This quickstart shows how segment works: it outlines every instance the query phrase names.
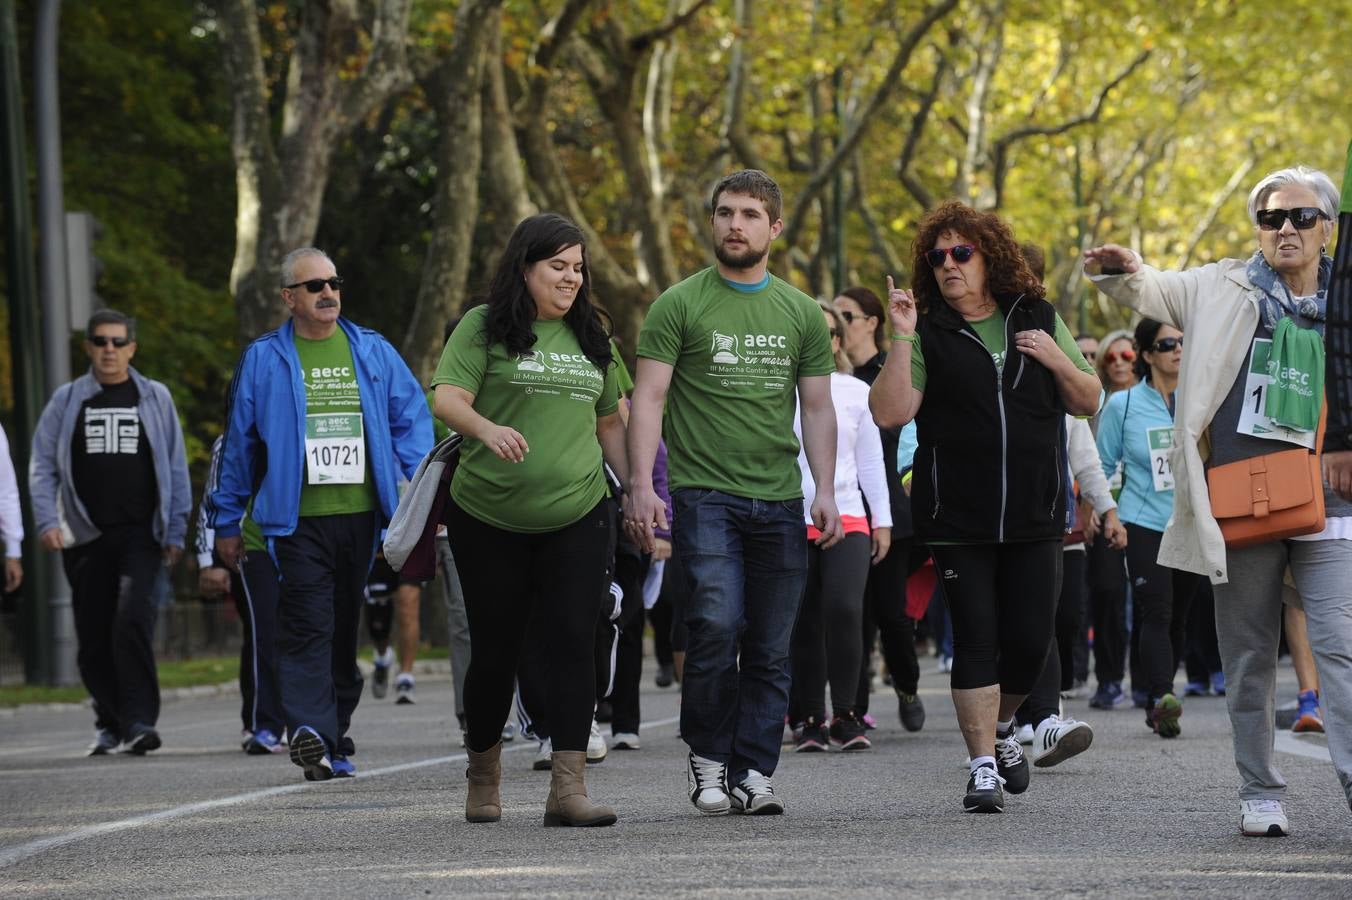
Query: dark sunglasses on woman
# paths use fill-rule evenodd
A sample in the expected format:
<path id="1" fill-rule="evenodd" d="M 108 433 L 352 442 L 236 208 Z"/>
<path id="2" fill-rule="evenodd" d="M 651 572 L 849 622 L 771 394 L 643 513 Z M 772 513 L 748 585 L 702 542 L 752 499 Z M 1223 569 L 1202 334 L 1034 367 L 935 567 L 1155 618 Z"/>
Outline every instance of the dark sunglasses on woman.
<path id="1" fill-rule="evenodd" d="M 1299 230 L 1308 230 L 1314 227 L 1321 218 L 1327 218 L 1321 209 L 1314 207 L 1297 207 L 1288 209 L 1269 209 L 1261 210 L 1256 213 L 1256 220 L 1260 229 L 1266 231 L 1273 231 L 1280 230 L 1287 219 L 1291 221 L 1294 227 Z"/>
<path id="2" fill-rule="evenodd" d="M 1181 337 L 1169 337 L 1157 340 L 1151 347 L 1152 352 L 1161 353 L 1168 353 L 1181 348 L 1183 344 L 1183 338 Z"/>
<path id="3" fill-rule="evenodd" d="M 925 258 L 932 268 L 938 268 L 943 266 L 946 256 L 951 254 L 956 263 L 962 264 L 970 260 L 976 251 L 975 246 L 968 244 L 960 244 L 947 248 L 936 248 L 925 252 Z"/>

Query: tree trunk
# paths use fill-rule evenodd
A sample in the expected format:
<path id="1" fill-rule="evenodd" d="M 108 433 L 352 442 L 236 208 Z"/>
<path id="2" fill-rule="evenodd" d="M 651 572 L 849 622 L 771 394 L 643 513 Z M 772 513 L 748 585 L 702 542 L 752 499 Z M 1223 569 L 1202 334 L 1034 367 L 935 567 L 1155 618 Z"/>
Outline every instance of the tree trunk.
<path id="1" fill-rule="evenodd" d="M 444 347 L 444 326 L 463 304 L 479 209 L 478 190 L 482 152 L 482 93 L 486 37 L 501 15 L 501 0 L 462 0 L 456 18 L 453 45 L 440 64 L 424 82 L 424 90 L 432 105 L 440 131 L 437 147 L 437 180 L 434 205 L 434 226 L 427 250 L 415 304 L 401 348 L 405 360 L 425 384 L 429 380 Z"/>

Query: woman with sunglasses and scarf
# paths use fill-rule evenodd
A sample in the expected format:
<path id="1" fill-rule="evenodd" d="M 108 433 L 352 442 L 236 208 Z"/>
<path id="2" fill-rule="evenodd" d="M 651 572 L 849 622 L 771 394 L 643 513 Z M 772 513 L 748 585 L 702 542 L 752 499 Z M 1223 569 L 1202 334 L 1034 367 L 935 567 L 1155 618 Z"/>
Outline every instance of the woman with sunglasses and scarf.
<path id="1" fill-rule="evenodd" d="M 1133 680 L 1133 690 L 1144 687 L 1146 693 L 1147 725 L 1164 739 L 1179 736 L 1182 707 L 1173 690 L 1173 680 L 1184 650 L 1184 629 L 1190 604 L 1199 587 L 1197 575 L 1159 565 L 1156 560 L 1161 539 L 1173 507 L 1173 477 L 1169 462 L 1178 375 L 1182 357 L 1183 335 L 1178 329 L 1148 317 L 1137 323 L 1134 340 L 1140 351 L 1133 364 L 1140 380 L 1134 388 L 1111 395 L 1099 419 L 1097 444 L 1106 476 L 1121 469 L 1122 485 L 1118 503 L 1119 516 L 1127 530 L 1126 566 L 1133 589 L 1133 645 L 1139 649 L 1141 683 Z"/>
<path id="2" fill-rule="evenodd" d="M 1122 685 L 1129 657 L 1133 685 L 1142 683 L 1135 632 L 1129 633 L 1126 622 L 1127 584 L 1125 573 L 1125 551 L 1114 547 L 1099 533 L 1087 541 L 1087 568 L 1089 584 L 1089 607 L 1094 633 L 1093 649 L 1098 687 L 1088 703 L 1091 708 L 1110 710 L 1120 706 L 1127 701 Z M 1095 368 L 1107 396 L 1132 388 L 1138 379 L 1135 370 L 1136 352 L 1131 331 L 1115 330 L 1101 338 L 1095 362 Z M 1115 501 L 1121 493 L 1122 477 L 1120 470 L 1107 474 Z M 1096 434 L 1103 416 L 1101 411 L 1090 424 Z M 1142 693 L 1139 706 L 1145 707 L 1147 697 Z"/>
<path id="3" fill-rule="evenodd" d="M 1330 179 L 1322 172 L 1299 166 L 1267 174 L 1250 192 L 1247 205 L 1258 246 L 1249 259 L 1228 259 L 1185 271 L 1162 271 L 1146 265 L 1135 252 L 1110 243 L 1085 252 L 1086 274 L 1111 298 L 1186 331 L 1189 349 L 1181 369 L 1173 439 L 1174 511 L 1161 543 L 1160 564 L 1209 576 L 1215 590 L 1217 625 L 1236 764 L 1241 777 L 1240 829 L 1245 835 L 1280 836 L 1290 831 L 1284 807 L 1285 781 L 1274 765 L 1274 697 L 1284 569 L 1289 566 L 1304 603 L 1323 696 L 1329 750 L 1348 803 L 1352 806 L 1352 556 L 1352 502 L 1325 486 L 1325 528 L 1317 533 L 1238 548 L 1227 546 L 1212 510 L 1207 472 L 1215 467 L 1293 448 L 1314 449 L 1323 385 L 1322 336 L 1332 262 L 1325 254 L 1340 198 Z M 1304 393 L 1286 390 L 1294 371 L 1298 385 L 1304 372 L 1311 381 Z"/>
<path id="4" fill-rule="evenodd" d="M 870 405 L 879 424 L 888 428 L 916 420 L 918 439 L 911 496 L 915 536 L 931 549 L 953 625 L 955 656 L 951 679 L 953 701 L 971 760 L 963 808 L 975 812 L 1003 812 L 1004 794 L 1027 790 L 1029 767 L 1013 725 L 1014 714 L 1042 672 L 1053 630 L 1068 492 L 1063 415 L 1091 415 L 1098 409 L 1100 386 L 1068 328 L 1045 298 L 1045 288 L 1030 268 L 1008 226 L 998 217 L 950 200 L 922 218 L 913 251 L 914 293 L 889 286 L 888 314 L 894 331 L 893 349 L 871 390 Z"/>

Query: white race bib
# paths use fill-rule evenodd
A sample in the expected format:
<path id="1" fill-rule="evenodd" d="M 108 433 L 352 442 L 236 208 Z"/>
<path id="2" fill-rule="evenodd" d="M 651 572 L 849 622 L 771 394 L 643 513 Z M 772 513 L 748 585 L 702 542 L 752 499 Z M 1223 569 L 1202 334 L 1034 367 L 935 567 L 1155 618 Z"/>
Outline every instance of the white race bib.
<path id="1" fill-rule="evenodd" d="M 1172 445 L 1172 426 L 1159 426 L 1145 429 L 1150 458 L 1150 465 L 1154 489 L 1157 492 L 1173 491 L 1175 483 L 1169 456 Z"/>
<path id="2" fill-rule="evenodd" d="M 306 436 L 305 447 L 308 484 L 362 484 L 365 480 L 366 466 L 362 414 L 356 413 L 309 414 L 306 418 Z"/>
<path id="3" fill-rule="evenodd" d="M 1237 430 L 1239 434 L 1257 438 L 1289 442 L 1314 450 L 1315 435 L 1314 431 L 1302 431 L 1278 424 L 1264 413 L 1266 396 L 1270 383 L 1268 367 L 1272 341 L 1268 339 L 1255 338 L 1251 351 Z"/>

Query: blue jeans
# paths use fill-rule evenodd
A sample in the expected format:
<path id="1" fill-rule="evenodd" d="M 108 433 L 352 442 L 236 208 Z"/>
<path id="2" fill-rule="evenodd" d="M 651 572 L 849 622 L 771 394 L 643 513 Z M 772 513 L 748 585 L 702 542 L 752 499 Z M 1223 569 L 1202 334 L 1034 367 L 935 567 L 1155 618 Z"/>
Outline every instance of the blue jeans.
<path id="1" fill-rule="evenodd" d="M 790 643 L 806 579 L 806 532 L 802 500 L 778 501 L 755 500 L 704 489 L 682 489 L 673 493 L 674 517 L 673 539 L 690 587 L 683 617 L 689 632 L 682 686 L 681 735 L 696 755 L 727 764 L 730 783 L 737 784 L 751 768 L 770 776 L 777 767 L 790 687 Z"/>

